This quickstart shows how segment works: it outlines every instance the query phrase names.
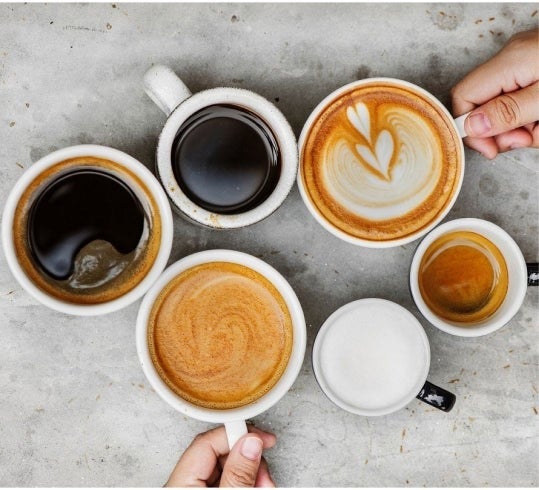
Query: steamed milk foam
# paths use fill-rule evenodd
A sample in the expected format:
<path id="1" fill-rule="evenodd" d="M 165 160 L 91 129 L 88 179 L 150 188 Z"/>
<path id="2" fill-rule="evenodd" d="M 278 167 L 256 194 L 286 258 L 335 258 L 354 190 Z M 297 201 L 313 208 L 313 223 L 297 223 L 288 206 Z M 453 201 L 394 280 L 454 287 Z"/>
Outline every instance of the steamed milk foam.
<path id="1" fill-rule="evenodd" d="M 327 105 L 313 124 L 306 139 L 302 155 L 302 179 L 311 201 L 323 216 L 333 225 L 353 237 L 379 241 L 402 238 L 427 226 L 439 216 L 458 188 L 461 156 L 458 138 L 447 115 L 436 105 L 417 91 L 389 82 L 378 81 L 352 89 Z"/>
<path id="2" fill-rule="evenodd" d="M 398 305 L 384 300 L 374 299 L 365 299 L 346 305 L 329 318 L 316 342 L 319 346 L 315 361 L 315 372 L 323 389 L 333 401 L 351 411 L 368 415 L 370 411 L 388 410 L 393 407 L 397 408 L 419 392 L 426 378 L 430 355 L 428 343 L 420 325 L 410 313 Z"/>

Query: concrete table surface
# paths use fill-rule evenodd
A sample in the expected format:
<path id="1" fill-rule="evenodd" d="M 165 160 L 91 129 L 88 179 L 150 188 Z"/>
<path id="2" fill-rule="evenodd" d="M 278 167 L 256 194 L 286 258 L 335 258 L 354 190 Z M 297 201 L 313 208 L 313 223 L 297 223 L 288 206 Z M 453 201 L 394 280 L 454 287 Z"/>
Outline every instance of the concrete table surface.
<path id="1" fill-rule="evenodd" d="M 538 403 L 538 290 L 529 290 L 520 312 L 506 327 L 487 337 L 472 339 L 457 338 L 438 331 L 421 317 L 408 291 L 407 277 L 410 261 L 418 242 L 387 250 L 371 250 L 344 243 L 323 230 L 306 211 L 296 187 L 279 210 L 260 224 L 228 233 L 202 229 L 174 216 L 175 236 L 170 263 L 190 253 L 211 248 L 234 248 L 261 257 L 285 275 L 301 299 L 308 326 L 308 348 L 301 374 L 287 396 L 253 422 L 278 434 L 278 445 L 266 453 L 275 481 L 282 486 L 532 486 L 539 484 Z M 54 149 L 81 143 L 97 143 L 122 149 L 153 169 L 156 140 L 165 118 L 142 91 L 142 75 L 153 62 L 169 64 L 194 92 L 221 85 L 252 89 L 278 104 L 298 135 L 311 109 L 328 93 L 346 83 L 373 75 L 407 79 L 428 89 L 449 106 L 449 89 L 467 72 L 497 52 L 512 34 L 538 25 L 537 4 L 125 4 L 0 4 L 0 208 L 23 170 Z M 119 312 L 96 318 L 78 318 L 57 313 L 40 305 L 18 286 L 0 253 L 0 486 L 161 486 L 192 437 L 211 425 L 185 418 L 163 402 L 149 386 L 139 366 L 134 338 L 138 302 Z M 444 414 L 416 400 L 397 413 L 379 418 L 358 417 L 338 409 L 321 393 L 311 371 L 310 352 L 317 331 L 329 314 L 345 303 L 364 297 L 380 297 L 395 301 L 412 311 L 424 326 L 431 344 L 432 362 L 429 379 L 454 391 L 458 398 L 454 411 Z M 447 218 L 476 217 L 492 221 L 511 233 L 529 262 L 538 260 L 538 151 L 513 151 L 490 161 L 468 149 L 462 193 Z"/>

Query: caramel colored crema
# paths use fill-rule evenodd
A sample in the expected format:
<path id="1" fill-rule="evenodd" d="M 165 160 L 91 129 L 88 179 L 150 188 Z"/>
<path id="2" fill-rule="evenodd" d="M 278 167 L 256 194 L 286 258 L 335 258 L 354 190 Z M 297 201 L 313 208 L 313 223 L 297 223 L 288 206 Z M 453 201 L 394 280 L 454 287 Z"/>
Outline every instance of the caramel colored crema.
<path id="1" fill-rule="evenodd" d="M 301 177 L 310 201 L 328 222 L 352 237 L 374 241 L 383 241 L 404 238 L 426 227 L 440 216 L 457 191 L 462 169 L 462 155 L 460 142 L 452 123 L 442 109 L 417 91 L 394 83 L 378 81 L 351 89 L 328 104 L 313 123 L 303 145 Z"/>
<path id="2" fill-rule="evenodd" d="M 51 166 L 36 177 L 24 191 L 18 203 L 13 222 L 13 239 L 18 262 L 29 279 L 44 292 L 62 301 L 75 304 L 97 304 L 111 301 L 129 292 L 141 282 L 153 266 L 161 244 L 161 219 L 157 204 L 146 184 L 135 174 L 119 163 L 90 155 L 66 160 Z M 121 213 L 118 209 L 104 207 L 103 202 L 115 202 L 116 195 L 103 196 L 97 188 L 82 187 L 89 199 L 72 198 L 80 206 L 80 210 L 60 205 L 66 194 L 73 191 L 72 177 L 84 179 L 88 175 L 98 183 L 102 177 L 105 181 L 117 182 L 117 189 L 124 187 L 126 194 L 131 193 L 136 204 L 134 211 L 142 214 L 139 239 L 135 236 L 134 247 L 125 253 L 120 252 L 108 241 L 110 237 L 92 228 L 103 218 L 121 237 L 123 220 L 130 215 L 130 211 Z M 55 276 L 41 264 L 33 240 L 36 229 L 40 229 L 48 244 L 54 242 L 55 256 L 49 259 L 49 264 L 64 262 L 64 270 L 72 271 L 65 277 Z M 47 204 L 49 211 L 46 221 L 36 210 L 46 192 L 62 181 L 69 182 L 55 194 Z M 64 223 L 65 237 L 54 236 L 55 231 L 48 230 L 47 219 L 56 228 Z M 81 230 L 88 236 L 96 236 L 90 242 L 80 239 Z M 77 252 L 72 258 L 68 250 Z M 58 214 L 51 214 L 50 209 L 55 209 Z"/>
<path id="3" fill-rule="evenodd" d="M 467 231 L 458 231 L 443 235 L 428 247 L 419 265 L 419 286 L 422 297 L 429 308 L 437 315 L 446 320 L 458 323 L 461 327 L 472 326 L 488 318 L 496 312 L 505 299 L 508 287 L 508 272 L 505 260 L 501 252 L 490 240 L 479 234 Z"/>
<path id="4" fill-rule="evenodd" d="M 285 302 L 278 290 L 264 276 L 249 268 L 238 264 L 223 262 L 214 262 L 193 267 L 176 276 L 162 291 L 155 302 L 149 318 L 148 329 L 148 343 L 151 359 L 160 377 L 180 397 L 198 406 L 216 409 L 226 409 L 239 407 L 257 400 L 271 389 L 281 377 L 288 363 L 292 346 L 292 320 Z"/>

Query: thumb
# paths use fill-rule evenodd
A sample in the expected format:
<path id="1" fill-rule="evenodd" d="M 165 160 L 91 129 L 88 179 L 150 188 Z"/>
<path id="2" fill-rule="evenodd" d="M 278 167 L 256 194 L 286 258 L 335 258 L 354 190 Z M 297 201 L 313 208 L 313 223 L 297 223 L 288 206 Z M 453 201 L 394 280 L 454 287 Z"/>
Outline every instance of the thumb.
<path id="1" fill-rule="evenodd" d="M 494 136 L 539 120 L 539 82 L 535 82 L 525 88 L 498 96 L 481 106 L 474 109 L 466 119 L 464 126 L 468 136 L 481 138 Z"/>
<path id="2" fill-rule="evenodd" d="M 253 433 L 249 433 L 240 439 L 232 448 L 228 456 L 222 472 L 220 484 L 221 487 L 254 487 L 259 469 L 262 454 L 263 442 L 261 438 Z"/>

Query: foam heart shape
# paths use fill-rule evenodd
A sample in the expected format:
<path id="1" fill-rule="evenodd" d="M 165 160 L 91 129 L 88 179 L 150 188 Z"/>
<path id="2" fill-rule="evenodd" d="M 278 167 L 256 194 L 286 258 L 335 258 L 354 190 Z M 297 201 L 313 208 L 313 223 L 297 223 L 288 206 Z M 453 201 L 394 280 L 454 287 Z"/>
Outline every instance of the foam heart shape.
<path id="1" fill-rule="evenodd" d="M 393 138 L 390 132 L 386 130 L 382 130 L 378 136 L 375 146 L 375 151 L 373 152 L 371 148 L 361 144 L 356 144 L 356 149 L 359 154 L 366 163 L 375 170 L 379 172 L 388 180 L 390 180 L 389 169 L 394 150 L 394 143 Z"/>
<path id="2" fill-rule="evenodd" d="M 364 103 L 359 102 L 353 107 L 347 107 L 347 115 L 348 119 L 351 123 L 365 138 L 371 144 L 370 125 L 370 116 L 369 111 L 367 107 Z"/>

